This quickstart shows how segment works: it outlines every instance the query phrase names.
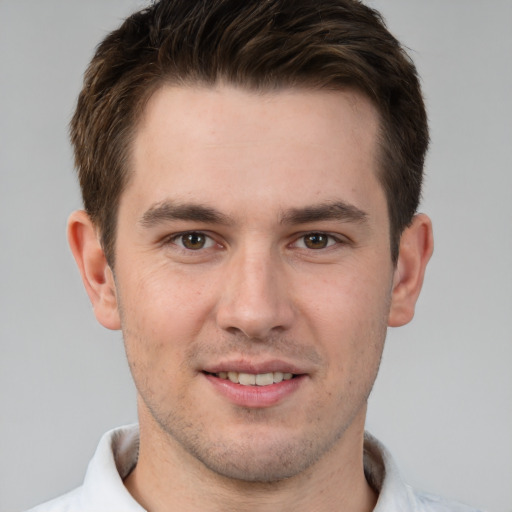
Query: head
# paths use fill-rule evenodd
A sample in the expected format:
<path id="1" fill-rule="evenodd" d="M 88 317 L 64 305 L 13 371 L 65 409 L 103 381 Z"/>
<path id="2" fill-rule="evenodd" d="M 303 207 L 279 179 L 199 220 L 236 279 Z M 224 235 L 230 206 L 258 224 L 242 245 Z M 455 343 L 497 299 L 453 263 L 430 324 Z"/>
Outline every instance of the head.
<path id="1" fill-rule="evenodd" d="M 391 260 L 396 263 L 401 232 L 410 223 L 419 203 L 424 159 L 428 144 L 427 119 L 415 67 L 399 43 L 387 30 L 380 14 L 356 0 L 272 0 L 268 1 L 204 0 L 164 0 L 134 14 L 100 44 L 85 75 L 85 81 L 71 125 L 71 135 L 85 208 L 98 230 L 108 262 L 114 267 L 117 215 L 120 198 L 131 177 L 130 162 L 134 135 L 148 100 L 164 84 L 213 86 L 221 82 L 253 91 L 268 91 L 298 87 L 325 90 L 356 89 L 370 100 L 379 113 L 379 161 L 378 178 L 386 195 L 390 226 Z"/>
<path id="2" fill-rule="evenodd" d="M 427 139 L 424 109 L 414 68 L 376 13 L 358 2 L 345 0 L 285 1 L 186 0 L 161 2 L 131 17 L 101 44 L 91 64 L 71 128 L 87 213 L 74 214 L 69 224 L 70 242 L 100 323 L 112 329 L 122 328 L 128 359 L 138 392 L 141 435 L 139 467 L 160 463 L 204 474 L 205 467 L 229 481 L 275 482 L 304 473 L 321 463 L 333 469 L 342 461 L 360 468 L 366 402 L 376 376 L 388 325 L 400 325 L 411 320 L 432 246 L 430 223 L 426 217 L 415 216 Z M 162 458 L 158 446 L 171 447 Z"/>

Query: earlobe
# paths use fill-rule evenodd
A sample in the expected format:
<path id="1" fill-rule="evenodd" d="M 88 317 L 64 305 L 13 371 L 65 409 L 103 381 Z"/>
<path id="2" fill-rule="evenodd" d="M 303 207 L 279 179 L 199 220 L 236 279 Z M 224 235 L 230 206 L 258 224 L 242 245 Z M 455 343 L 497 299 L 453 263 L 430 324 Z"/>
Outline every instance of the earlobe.
<path id="1" fill-rule="evenodd" d="M 67 231 L 69 244 L 79 269 L 85 288 L 93 306 L 96 318 L 106 328 L 115 330 L 120 329 L 120 320 L 113 273 L 106 260 L 104 252 L 101 246 L 96 228 L 85 211 L 80 210 L 72 213 L 69 218 Z"/>
<path id="2" fill-rule="evenodd" d="M 387 324 L 392 327 L 401 326 L 411 321 L 414 315 L 415 305 L 422 287 L 426 267 L 433 251 L 433 233 L 430 219 L 425 214 L 418 214 L 413 219 L 411 225 L 404 230 L 401 238 L 399 256 L 395 271 L 390 312 Z"/>

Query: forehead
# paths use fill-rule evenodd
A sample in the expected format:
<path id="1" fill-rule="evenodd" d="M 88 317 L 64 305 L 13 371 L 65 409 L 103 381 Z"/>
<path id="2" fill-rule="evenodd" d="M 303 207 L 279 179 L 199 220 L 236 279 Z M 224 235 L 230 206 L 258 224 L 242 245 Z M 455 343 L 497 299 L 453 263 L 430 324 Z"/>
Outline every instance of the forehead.
<path id="1" fill-rule="evenodd" d="M 163 86 L 150 98 L 136 131 L 132 155 L 132 176 L 128 189 L 142 201 L 156 202 L 168 199 L 169 195 L 183 201 L 195 200 L 208 203 L 213 200 L 233 208 L 250 200 L 274 206 L 295 197 L 298 203 L 316 195 L 318 201 L 336 199 L 336 190 L 347 196 L 356 194 L 364 202 L 364 189 L 371 190 L 377 183 L 377 142 L 379 121 L 377 111 L 366 97 L 355 91 L 335 91 L 300 89 L 287 89 L 265 92 L 255 92 L 224 85 L 212 87 L 185 87 Z"/>
<path id="2" fill-rule="evenodd" d="M 302 144 L 309 141 L 313 144 L 329 144 L 334 137 L 343 143 L 360 136 L 362 131 L 374 134 L 378 128 L 379 116 L 371 101 L 364 94 L 352 89 L 340 90 L 312 89 L 303 87 L 256 91 L 228 85 L 204 86 L 178 86 L 164 85 L 157 89 L 151 96 L 138 123 L 136 139 L 142 140 L 154 137 L 157 132 L 164 137 L 168 135 L 182 139 L 192 135 L 192 142 L 222 143 L 222 136 L 229 135 L 236 141 L 254 143 L 258 141 L 256 130 L 260 130 L 261 139 L 273 137 L 276 143 L 282 142 L 283 137 L 289 143 L 298 141 Z M 198 136 L 205 138 L 199 142 Z"/>

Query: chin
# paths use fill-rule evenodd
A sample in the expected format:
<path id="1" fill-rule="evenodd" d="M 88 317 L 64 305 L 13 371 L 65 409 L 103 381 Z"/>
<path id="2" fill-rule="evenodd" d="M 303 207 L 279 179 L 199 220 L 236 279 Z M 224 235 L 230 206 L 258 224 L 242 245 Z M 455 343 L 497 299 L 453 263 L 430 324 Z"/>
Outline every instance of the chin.
<path id="1" fill-rule="evenodd" d="M 208 469 L 218 475 L 233 480 L 250 483 L 262 483 L 266 484 L 275 483 L 291 478 L 305 471 L 316 463 L 322 455 L 332 447 L 331 443 L 322 444 L 317 441 L 322 437 L 314 436 L 293 439 L 291 435 L 270 435 L 265 436 L 251 436 L 233 443 L 233 438 L 220 440 L 201 446 L 189 446 L 188 451 Z"/>
<path id="2" fill-rule="evenodd" d="M 199 459 L 209 470 L 220 476 L 233 480 L 250 483 L 263 483 L 267 484 L 279 482 L 293 477 L 302 472 L 314 463 L 315 459 L 305 453 L 297 453 L 295 450 L 282 447 L 271 452 L 254 454 L 245 449 L 241 449 L 230 453 L 208 454 L 211 455 Z"/>

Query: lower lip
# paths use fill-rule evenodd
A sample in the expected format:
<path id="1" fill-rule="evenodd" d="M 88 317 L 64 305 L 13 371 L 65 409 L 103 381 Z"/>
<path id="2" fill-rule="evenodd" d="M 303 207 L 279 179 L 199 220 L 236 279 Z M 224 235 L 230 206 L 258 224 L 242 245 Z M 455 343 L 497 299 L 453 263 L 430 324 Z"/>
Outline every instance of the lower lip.
<path id="1" fill-rule="evenodd" d="M 297 376 L 289 380 L 284 380 L 280 382 L 265 386 L 245 386 L 226 379 L 222 379 L 211 374 L 203 374 L 219 393 L 225 397 L 234 404 L 242 407 L 255 408 L 260 408 L 269 407 L 277 404 L 294 393 L 304 381 L 306 375 Z"/>

